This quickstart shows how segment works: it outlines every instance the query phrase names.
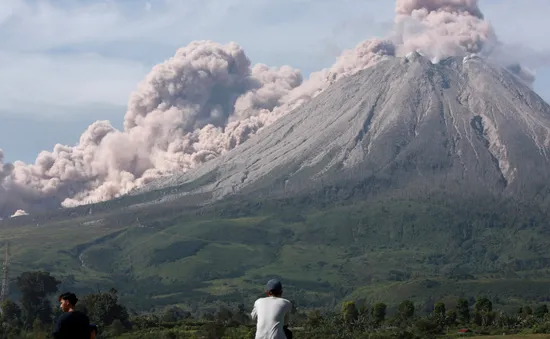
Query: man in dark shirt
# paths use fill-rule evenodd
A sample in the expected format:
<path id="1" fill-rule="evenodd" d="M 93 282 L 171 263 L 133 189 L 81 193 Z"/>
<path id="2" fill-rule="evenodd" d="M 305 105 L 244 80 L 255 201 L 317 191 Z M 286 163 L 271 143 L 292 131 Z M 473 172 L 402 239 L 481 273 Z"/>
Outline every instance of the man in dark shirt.
<path id="1" fill-rule="evenodd" d="M 89 339 L 90 335 L 89 318 L 84 313 L 74 310 L 76 304 L 78 299 L 74 293 L 65 293 L 60 296 L 59 295 L 60 307 L 64 313 L 58 318 L 55 328 L 52 334 L 55 339 Z"/>

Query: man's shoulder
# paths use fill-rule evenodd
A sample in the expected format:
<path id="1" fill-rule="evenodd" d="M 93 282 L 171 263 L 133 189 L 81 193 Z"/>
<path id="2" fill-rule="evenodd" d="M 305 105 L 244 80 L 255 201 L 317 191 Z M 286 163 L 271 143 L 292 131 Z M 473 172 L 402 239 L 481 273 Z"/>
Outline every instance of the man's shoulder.
<path id="1" fill-rule="evenodd" d="M 291 301 L 290 301 L 287 299 L 281 298 L 281 300 L 285 305 L 286 306 L 291 307 L 292 305 Z"/>
<path id="2" fill-rule="evenodd" d="M 262 303 L 268 298 L 264 297 L 259 297 L 261 298 L 256 299 L 254 303 L 254 305 L 257 305 Z"/>
<path id="3" fill-rule="evenodd" d="M 287 304 L 291 304 L 291 302 L 287 299 L 280 297 L 279 297 L 274 300 L 277 300 L 277 302 Z"/>
<path id="4" fill-rule="evenodd" d="M 262 297 L 255 300 L 254 304 L 258 304 L 266 302 L 271 302 L 289 304 L 290 306 L 291 302 L 289 300 L 281 297 L 276 298 L 268 297 Z"/>
<path id="5" fill-rule="evenodd" d="M 79 319 L 83 320 L 88 321 L 89 318 L 88 317 L 85 313 L 78 311 L 74 311 L 72 312 L 67 312 L 62 315 L 63 317 L 64 315 L 65 319 Z"/>
<path id="6" fill-rule="evenodd" d="M 77 314 L 81 317 L 85 317 L 88 318 L 88 315 L 87 317 L 86 313 L 79 311 L 78 311 L 73 312 Z"/>
<path id="7" fill-rule="evenodd" d="M 58 322 L 63 321 L 67 319 L 71 316 L 71 313 L 69 312 L 64 312 L 57 317 Z"/>
<path id="8" fill-rule="evenodd" d="M 267 297 L 265 298 L 258 299 L 258 301 L 262 300 L 262 302 L 266 302 L 270 304 L 275 304 L 287 306 L 287 305 L 291 305 L 291 302 L 288 300 L 284 298 L 280 297 L 274 298 Z"/>

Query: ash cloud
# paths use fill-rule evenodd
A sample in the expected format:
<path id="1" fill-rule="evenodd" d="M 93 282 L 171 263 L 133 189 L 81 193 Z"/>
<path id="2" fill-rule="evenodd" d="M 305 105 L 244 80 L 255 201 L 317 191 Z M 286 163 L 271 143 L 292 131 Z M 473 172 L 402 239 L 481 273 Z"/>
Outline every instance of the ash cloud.
<path id="1" fill-rule="evenodd" d="M 490 24 L 485 20 L 476 0 L 397 0 L 394 30 L 386 37 L 367 40 L 342 53 L 331 67 L 312 74 L 306 81 L 298 70 L 288 66 L 270 67 L 262 64 L 252 65 L 242 48 L 233 42 L 225 45 L 209 41 L 195 41 L 177 51 L 173 57 L 154 67 L 130 97 L 123 130 L 117 130 L 107 121 L 98 121 L 89 126 L 76 146 L 55 145 L 52 151 L 42 151 L 33 165 L 23 163 L 3 164 L 3 154 L 0 150 L 0 215 L 12 215 L 17 210 L 31 211 L 61 206 L 69 207 L 112 199 L 161 177 L 192 169 L 238 146 L 267 126 L 320 93 L 337 80 L 373 65 L 388 56 L 402 56 L 411 51 L 419 51 L 435 60 L 449 56 L 460 56 L 472 53 L 490 55 L 496 50 L 502 49 Z M 511 61 L 511 69 L 529 82 L 533 80 L 532 73 Z"/>
<path id="2" fill-rule="evenodd" d="M 397 0 L 395 21 L 397 33 L 396 42 L 402 52 L 420 51 L 433 59 L 438 59 L 449 56 L 458 56 L 470 53 L 478 53 L 487 48 L 487 44 L 492 44 L 496 42 L 496 36 L 491 25 L 484 19 L 476 0 Z"/>
<path id="3" fill-rule="evenodd" d="M 23 210 L 17 210 L 14 214 L 9 217 L 12 218 L 23 216 L 29 215 L 28 213 Z"/>

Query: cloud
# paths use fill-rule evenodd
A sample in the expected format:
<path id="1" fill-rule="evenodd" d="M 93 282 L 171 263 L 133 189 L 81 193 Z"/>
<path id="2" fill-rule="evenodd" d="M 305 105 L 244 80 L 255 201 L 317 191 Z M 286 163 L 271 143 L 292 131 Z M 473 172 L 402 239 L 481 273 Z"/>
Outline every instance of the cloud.
<path id="1" fill-rule="evenodd" d="M 257 61 L 272 65 L 297 64 L 308 73 L 323 66 L 334 57 L 315 58 L 324 48 L 322 39 L 349 14 L 367 12 L 363 1 L 345 1 L 345 7 L 330 1 L 283 0 L 277 3 L 263 0 L 229 0 L 181 1 L 173 0 L 145 1 L 103 1 L 47 0 L 41 1 L 5 0 L 0 3 L 0 80 L 0 111 L 21 114 L 60 116 L 69 109 L 46 111 L 34 108 L 53 104 L 67 108 L 85 105 L 125 105 L 137 82 L 144 77 L 153 65 L 162 61 L 176 49 L 196 39 L 209 39 L 225 43 L 237 38 L 250 57 Z M 368 22 L 361 27 L 368 32 Z M 373 1 L 375 6 L 382 1 Z M 290 34 L 299 30 L 301 34 Z"/>
<path id="2" fill-rule="evenodd" d="M 84 105 L 125 105 L 129 94 L 134 89 L 136 84 L 148 70 L 145 66 L 135 62 L 113 58 L 106 58 L 96 54 L 58 55 L 49 55 L 45 53 L 13 53 L 0 51 L 0 86 L 0 110 L 5 111 L 52 116 L 61 114 L 68 111 L 62 107 L 74 107 Z M 71 114 L 79 114 L 78 110 L 74 110 Z"/>
<path id="3" fill-rule="evenodd" d="M 302 70 L 304 74 L 329 65 L 337 54 L 361 41 L 367 36 L 380 36 L 385 32 L 393 12 L 393 0 L 344 0 L 340 1 L 284 0 L 275 2 L 264 0 L 213 0 L 195 1 L 162 0 L 108 1 L 50 0 L 37 1 L 21 0 L 5 0 L 0 3 L 0 55 L 2 59 L 0 75 L 3 79 L 0 84 L 4 99 L 0 101 L 0 110 L 18 112 L 17 102 L 28 93 L 27 101 L 42 105 L 50 101 L 67 105 L 96 104 L 125 104 L 138 79 L 142 78 L 153 65 L 162 61 L 175 50 L 193 40 L 207 39 L 225 43 L 236 39 L 252 60 L 272 65 L 290 64 Z M 480 3 L 490 23 L 494 23 L 503 41 L 528 45 L 536 54 L 531 53 L 521 61 L 531 67 L 547 67 L 549 43 L 544 34 L 550 27 L 544 14 L 550 10 L 550 3 L 545 0 L 532 0 L 528 2 L 487 0 Z M 15 74 L 27 75 L 16 79 Z M 83 81 L 82 75 L 91 80 Z"/>
<path id="4" fill-rule="evenodd" d="M 513 44 L 520 43 L 527 45 L 536 50 L 548 50 L 550 47 L 550 42 L 547 38 L 547 33 L 550 26 L 548 19 L 548 14 L 550 11 L 550 2 L 545 0 L 514 1 L 510 0 L 482 0 L 481 5 L 483 10 L 486 15 L 487 19 L 495 28 L 507 43 Z"/>
<path id="5" fill-rule="evenodd" d="M 488 14 L 487 19 L 495 28 L 501 38 L 506 44 L 505 54 L 503 57 L 516 60 L 529 67 L 536 70 L 539 69 L 550 68 L 550 41 L 547 37 L 547 33 L 550 29 L 550 24 L 547 13 L 550 13 L 550 2 L 545 0 L 513 1 L 504 1 L 487 0 L 480 2 L 483 6 L 483 11 Z"/>

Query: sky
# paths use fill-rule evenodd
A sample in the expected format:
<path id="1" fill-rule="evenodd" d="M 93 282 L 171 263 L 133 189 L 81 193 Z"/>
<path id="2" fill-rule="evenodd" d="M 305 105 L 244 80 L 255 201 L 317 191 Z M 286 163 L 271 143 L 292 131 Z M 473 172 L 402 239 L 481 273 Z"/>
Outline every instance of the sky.
<path id="1" fill-rule="evenodd" d="M 97 120 L 109 120 L 117 127 L 121 127 L 129 95 L 154 65 L 162 62 L 193 40 L 211 40 L 223 43 L 234 41 L 243 47 L 253 64 L 262 63 L 272 66 L 290 65 L 300 69 L 305 74 L 330 66 L 341 51 L 374 36 L 383 37 L 391 28 L 394 15 L 394 1 L 386 0 L 101 0 L 1 0 L 0 5 L 0 125 L 0 148 L 4 150 L 7 161 L 21 160 L 32 163 L 41 150 L 51 150 L 56 143 L 74 145 L 87 126 Z M 550 42 L 545 33 L 550 31 L 550 23 L 545 13 L 550 13 L 550 0 L 480 0 L 480 6 L 487 20 L 491 21 L 501 41 L 514 45 L 527 46 L 541 56 L 550 56 Z M 541 57 L 534 87 L 538 94 L 550 102 L 550 58 Z"/>

